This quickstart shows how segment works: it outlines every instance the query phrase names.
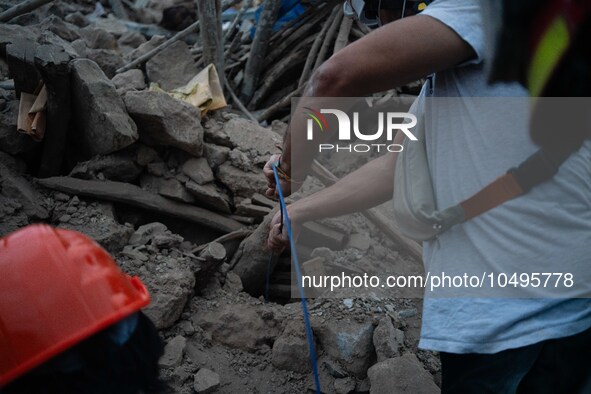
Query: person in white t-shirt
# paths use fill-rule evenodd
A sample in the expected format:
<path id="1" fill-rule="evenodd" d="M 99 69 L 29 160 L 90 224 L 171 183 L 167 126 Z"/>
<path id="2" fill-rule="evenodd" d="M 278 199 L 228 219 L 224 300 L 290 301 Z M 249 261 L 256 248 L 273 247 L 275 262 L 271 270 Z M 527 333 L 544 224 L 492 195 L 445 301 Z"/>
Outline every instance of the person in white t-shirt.
<path id="1" fill-rule="evenodd" d="M 426 146 L 438 208 L 444 208 L 456 204 L 479 190 L 509 168 L 518 164 L 537 150 L 528 135 L 527 114 L 515 115 L 481 111 L 470 103 L 470 97 L 527 97 L 527 92 L 517 84 L 488 85 L 484 66 L 485 46 L 481 11 L 478 0 L 438 0 L 429 5 L 423 13 L 387 24 L 335 54 L 314 75 L 304 95 L 311 97 L 354 97 L 386 90 L 435 73 L 431 95 L 435 97 L 455 97 L 464 102 L 464 115 L 451 120 L 441 108 L 433 107 L 426 125 Z M 582 359 L 591 349 L 591 300 L 584 298 L 553 299 L 427 298 L 424 302 L 420 347 L 441 352 L 442 365 L 442 391 L 448 393 L 580 392 L 591 376 L 591 364 Z M 536 265 L 541 272 L 561 264 L 584 265 L 591 254 L 591 144 L 589 140 L 564 163 L 556 176 L 519 198 L 510 201 L 474 219 L 452 228 L 434 241 L 425 242 L 423 258 L 426 270 L 462 265 L 485 272 L 510 272 L 522 267 Z M 292 225 L 296 227 L 307 221 L 363 210 L 389 200 L 393 192 L 393 177 L 397 154 L 389 153 L 367 164 L 329 188 L 287 206 Z M 273 156 L 265 168 L 269 197 L 276 193 L 271 165 L 276 162 L 286 175 L 281 181 L 282 190 L 288 194 L 304 179 L 316 152 L 306 150 L 304 120 L 293 116 L 281 154 Z M 273 250 L 287 247 L 286 234 L 279 231 L 281 217 L 277 213 L 271 224 L 268 244 Z M 503 145 L 502 153 L 489 148 Z M 295 157 L 298 162 L 297 169 L 291 165 Z M 307 105 L 304 96 L 299 105 Z"/>

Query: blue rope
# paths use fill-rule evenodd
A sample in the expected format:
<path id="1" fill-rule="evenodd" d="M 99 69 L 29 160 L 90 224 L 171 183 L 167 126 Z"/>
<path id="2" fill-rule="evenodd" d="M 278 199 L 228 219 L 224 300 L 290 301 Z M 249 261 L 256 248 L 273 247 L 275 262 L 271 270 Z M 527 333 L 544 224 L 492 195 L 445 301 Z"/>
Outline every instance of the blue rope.
<path id="1" fill-rule="evenodd" d="M 307 336 L 311 362 L 313 371 L 316 390 L 316 394 L 321 394 L 318 367 L 317 363 L 313 337 L 306 300 L 302 283 L 302 277 L 296 251 L 295 244 L 291 229 L 290 220 L 286 208 L 285 202 L 281 188 L 276 163 L 272 166 L 276 183 L 276 187 L 279 195 L 281 210 L 282 214 L 285 219 L 285 224 L 287 228 L 288 236 L 290 243 L 292 257 L 295 268 L 298 285 L 299 293 L 303 310 L 304 320 Z"/>

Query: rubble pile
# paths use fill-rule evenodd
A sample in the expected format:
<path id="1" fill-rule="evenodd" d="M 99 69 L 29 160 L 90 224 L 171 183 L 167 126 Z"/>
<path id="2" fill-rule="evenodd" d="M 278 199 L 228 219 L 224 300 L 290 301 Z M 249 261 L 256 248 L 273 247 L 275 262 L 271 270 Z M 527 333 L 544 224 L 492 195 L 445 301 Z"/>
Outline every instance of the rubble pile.
<path id="1" fill-rule="evenodd" d="M 262 174 L 263 165 L 281 141 L 287 124 L 276 120 L 267 128 L 228 107 L 210 111 L 170 96 L 170 90 L 186 85 L 204 68 L 187 42 L 180 39 L 141 66 L 118 74 L 117 70 L 163 43 L 172 34 L 167 28 L 183 29 L 194 21 L 194 2 L 170 1 L 145 1 L 145 7 L 124 19 L 113 5 L 121 2 L 79 0 L 73 2 L 55 1 L 0 25 L 0 237 L 34 221 L 79 231 L 92 237 L 112 254 L 125 272 L 139 276 L 149 289 L 152 300 L 146 311 L 167 343 L 160 363 L 163 375 L 175 393 L 233 393 L 237 392 L 300 393 L 314 389 L 300 303 L 292 297 L 290 258 L 285 254 L 275 259 L 271 287 L 271 302 L 265 303 L 262 296 L 269 254 L 265 247 L 268 225 L 278 203 L 260 194 L 267 186 Z M 420 321 L 420 300 L 379 296 L 371 298 L 316 298 L 308 300 L 324 393 L 437 393 L 440 363 L 434 354 L 417 350 Z M 405 273 L 417 273 L 418 265 L 361 215 L 310 223 L 301 231 L 301 258 L 305 272 L 329 273 L 371 260 Z M 41 142 L 17 131 L 22 93 L 34 94 L 42 84 L 47 91 L 46 132 Z M 320 187 L 319 182 L 311 177 L 303 189 Z M 353 220 L 363 232 L 349 233 Z M 262 82 L 269 94 L 277 86 Z M 338 27 L 342 20 L 334 16 L 330 23 Z M 165 18 L 156 26 L 164 10 Z"/>

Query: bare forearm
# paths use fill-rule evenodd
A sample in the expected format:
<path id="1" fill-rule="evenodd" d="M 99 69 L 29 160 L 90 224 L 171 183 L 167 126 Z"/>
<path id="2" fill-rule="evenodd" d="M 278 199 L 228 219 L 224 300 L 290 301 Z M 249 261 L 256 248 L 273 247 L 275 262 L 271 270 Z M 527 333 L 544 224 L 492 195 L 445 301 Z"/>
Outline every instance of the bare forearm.
<path id="1" fill-rule="evenodd" d="M 390 153 L 368 163 L 356 171 L 348 175 L 333 185 L 314 194 L 297 201 L 288 207 L 291 219 L 299 223 L 329 217 L 333 217 L 360 211 L 373 207 L 391 199 L 393 191 L 393 178 L 397 153 Z"/>

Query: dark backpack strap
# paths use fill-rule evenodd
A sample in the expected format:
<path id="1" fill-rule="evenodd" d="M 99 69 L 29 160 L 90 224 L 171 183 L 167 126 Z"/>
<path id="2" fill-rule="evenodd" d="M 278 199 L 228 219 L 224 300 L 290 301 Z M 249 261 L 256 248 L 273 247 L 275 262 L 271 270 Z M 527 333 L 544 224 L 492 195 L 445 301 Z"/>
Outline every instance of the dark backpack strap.
<path id="1" fill-rule="evenodd" d="M 552 178 L 558 171 L 563 162 L 574 152 L 581 146 L 579 146 L 560 149 L 558 148 L 551 151 L 540 149 L 529 157 L 517 167 L 511 168 L 508 172 L 486 186 L 481 190 L 469 198 L 459 204 L 465 211 L 464 221 L 469 220 L 491 209 L 528 192 L 534 187 Z"/>

